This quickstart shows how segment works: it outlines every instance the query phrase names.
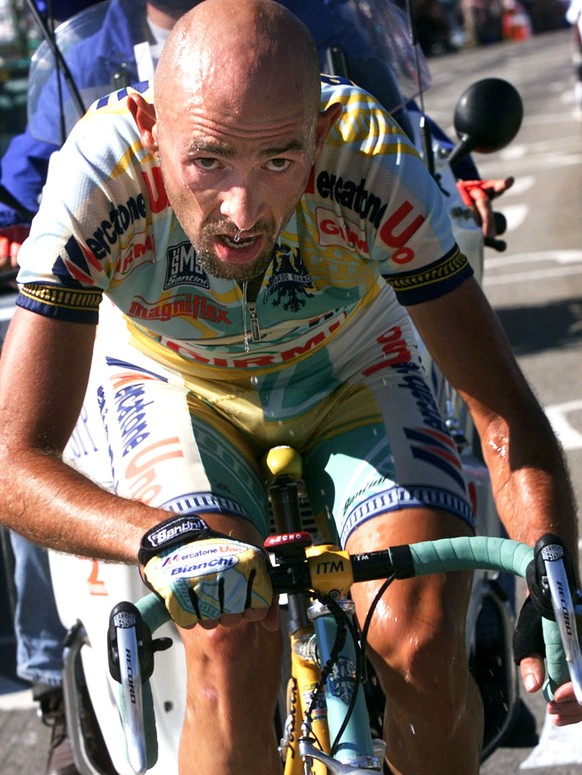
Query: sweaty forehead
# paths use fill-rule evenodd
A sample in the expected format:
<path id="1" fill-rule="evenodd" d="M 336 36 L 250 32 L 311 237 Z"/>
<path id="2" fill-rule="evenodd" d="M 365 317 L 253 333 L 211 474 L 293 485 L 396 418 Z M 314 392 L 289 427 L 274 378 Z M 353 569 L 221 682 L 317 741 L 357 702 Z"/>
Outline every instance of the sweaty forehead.
<path id="1" fill-rule="evenodd" d="M 302 98 L 303 82 L 268 69 L 256 79 L 252 67 L 245 71 L 221 65 L 217 67 L 210 63 L 199 62 L 198 71 L 185 78 L 171 90 L 162 110 L 158 110 L 158 119 L 163 129 L 175 130 L 176 124 L 182 124 L 187 131 L 202 135 L 220 136 L 224 133 L 241 138 L 254 135 L 256 139 L 274 132 L 296 131 L 302 126 L 305 130 L 312 125 L 314 113 L 308 99 Z M 156 104 L 159 108 L 157 91 Z"/>

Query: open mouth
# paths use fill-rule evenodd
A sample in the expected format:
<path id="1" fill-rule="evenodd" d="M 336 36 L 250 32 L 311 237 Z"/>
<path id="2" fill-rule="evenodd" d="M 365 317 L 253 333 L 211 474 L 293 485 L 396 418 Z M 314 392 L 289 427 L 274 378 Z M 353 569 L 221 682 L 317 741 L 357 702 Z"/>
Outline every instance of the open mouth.
<path id="1" fill-rule="evenodd" d="M 216 236 L 215 241 L 215 251 L 218 258 L 224 261 L 248 263 L 254 261 L 261 251 L 263 243 L 263 236 L 260 234 L 239 236 L 236 240 L 234 235 L 221 234 Z"/>
<path id="2" fill-rule="evenodd" d="M 246 237 L 238 236 L 236 238 L 225 235 L 222 235 L 218 238 L 221 239 L 223 243 L 232 249 L 238 250 L 245 249 L 253 245 L 257 239 L 257 237 L 253 236 Z"/>

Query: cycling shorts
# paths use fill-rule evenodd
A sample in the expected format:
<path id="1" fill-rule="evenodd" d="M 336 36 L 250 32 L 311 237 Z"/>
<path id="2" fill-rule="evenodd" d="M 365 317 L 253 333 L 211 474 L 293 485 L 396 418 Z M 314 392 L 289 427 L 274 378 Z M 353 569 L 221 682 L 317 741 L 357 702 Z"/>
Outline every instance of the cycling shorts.
<path id="1" fill-rule="evenodd" d="M 306 487 L 314 514 L 328 515 L 343 546 L 357 526 L 379 515 L 422 507 L 436 508 L 472 524 L 472 513 L 460 460 L 439 412 L 420 363 L 414 334 L 406 313 L 394 302 L 390 326 L 386 326 L 386 310 L 381 302 L 372 304 L 363 321 L 348 323 L 341 337 L 286 368 L 209 369 L 202 365 L 181 370 L 170 355 L 165 361 L 160 348 L 153 353 L 131 334 L 131 326 L 113 309 L 101 318 L 99 333 L 85 409 L 66 451 L 68 460 L 96 482 L 122 496 L 173 512 L 209 514 L 217 511 L 252 521 L 263 536 L 269 533 L 269 506 L 260 463 L 270 447 L 287 444 L 296 448 L 303 456 Z"/>

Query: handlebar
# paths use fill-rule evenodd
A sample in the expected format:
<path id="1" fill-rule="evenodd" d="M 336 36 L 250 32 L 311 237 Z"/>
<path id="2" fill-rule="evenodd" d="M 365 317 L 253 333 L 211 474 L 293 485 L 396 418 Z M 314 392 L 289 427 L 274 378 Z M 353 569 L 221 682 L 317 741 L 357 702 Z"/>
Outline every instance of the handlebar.
<path id="1" fill-rule="evenodd" d="M 393 547 L 380 551 L 350 555 L 334 546 L 312 546 L 310 533 L 299 532 L 268 538 L 264 545 L 275 555 L 275 562 L 269 570 L 275 594 L 314 590 L 325 594 L 348 590 L 352 583 L 390 578 L 403 579 L 418 576 L 480 569 L 511 573 L 525 578 L 535 559 L 534 549 L 526 544 L 504 538 L 478 536 L 443 539 Z M 545 693 L 547 699 L 551 699 L 556 688 L 569 680 L 573 682 L 575 697 L 582 705 L 582 659 L 576 625 L 576 613 L 562 558 L 551 555 L 551 562 L 545 562 L 546 571 L 552 579 L 549 583 L 556 621 L 544 618 L 542 622 L 548 677 Z M 161 599 L 153 592 L 138 600 L 135 605 L 151 634 L 171 618 Z M 165 648 L 149 637 L 153 651 Z M 149 729 L 156 727 L 145 719 Z M 144 711 L 153 716 L 153 708 Z"/>
<path id="2" fill-rule="evenodd" d="M 329 551 L 337 560 L 337 567 L 333 568 L 320 555 L 297 562 L 282 561 L 270 570 L 274 591 L 279 594 L 290 593 L 312 589 L 325 592 L 330 591 L 334 573 L 350 573 L 354 582 L 384 579 L 391 575 L 399 579 L 432 574 L 482 569 L 510 573 L 525 578 L 528 565 L 534 560 L 534 550 L 528 545 L 508 539 L 482 536 L 472 536 L 421 542 L 369 553 L 350 555 L 337 549 Z M 576 629 L 575 611 L 570 600 L 570 610 L 560 602 L 558 612 L 559 622 L 543 619 L 550 697 L 557 687 L 571 679 L 579 685 L 580 696 L 582 700 L 582 665 L 574 676 L 569 675 L 568 665 L 575 668 L 575 661 L 566 661 L 560 631 L 561 611 L 568 622 L 567 626 L 562 625 L 562 632 L 571 632 Z M 158 596 L 152 593 L 135 603 L 152 632 L 170 619 L 166 608 Z"/>

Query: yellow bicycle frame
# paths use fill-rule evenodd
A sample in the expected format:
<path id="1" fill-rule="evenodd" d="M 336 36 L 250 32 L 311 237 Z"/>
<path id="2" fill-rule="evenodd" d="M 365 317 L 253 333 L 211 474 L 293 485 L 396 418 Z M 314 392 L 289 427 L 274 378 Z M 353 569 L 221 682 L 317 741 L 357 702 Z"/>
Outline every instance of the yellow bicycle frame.
<path id="1" fill-rule="evenodd" d="M 291 677 L 289 681 L 287 699 L 287 709 L 292 718 L 294 727 L 285 761 L 284 775 L 304 775 L 304 766 L 299 755 L 298 742 L 301 732 L 301 724 L 305 713 L 310 705 L 312 696 L 321 675 L 320 667 L 316 662 L 298 653 L 297 645 L 300 641 L 313 635 L 313 630 L 310 626 L 293 633 L 290 637 L 291 653 Z M 324 695 L 313 712 L 311 730 L 323 752 L 330 754 L 330 744 Z M 314 775 L 326 775 L 327 769 L 322 763 L 314 761 L 313 766 Z"/>

